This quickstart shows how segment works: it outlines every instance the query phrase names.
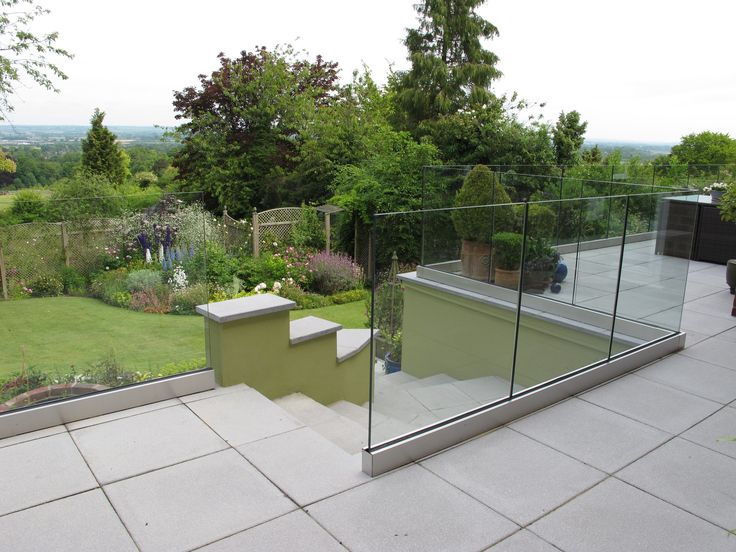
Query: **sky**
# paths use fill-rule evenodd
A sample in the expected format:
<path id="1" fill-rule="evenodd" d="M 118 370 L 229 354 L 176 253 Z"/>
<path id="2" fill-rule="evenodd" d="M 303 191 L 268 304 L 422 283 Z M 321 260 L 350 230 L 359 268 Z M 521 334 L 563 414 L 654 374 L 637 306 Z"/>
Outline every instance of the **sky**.
<path id="1" fill-rule="evenodd" d="M 52 12 L 38 21 L 37 31 L 59 31 L 58 45 L 74 53 L 74 59 L 59 62 L 69 79 L 59 84 L 59 95 L 28 85 L 18 87 L 10 120 L 13 124 L 87 124 L 95 106 L 106 112 L 106 125 L 175 125 L 172 92 L 197 83 L 197 75 L 215 70 L 219 51 L 234 58 L 241 50 L 287 43 L 340 64 L 342 81 L 349 81 L 353 71 L 367 65 L 378 82 L 384 84 L 389 71 L 409 68 L 402 40 L 407 28 L 417 25 L 412 0 L 279 0 L 268 2 L 252 0 L 128 0 L 116 3 L 97 0 L 36 0 Z M 591 140 L 678 142 L 683 135 L 708 130 L 736 134 L 736 66 L 733 62 L 736 3 L 731 0 L 671 1 L 619 0 L 605 3 L 577 0 L 487 0 L 477 11 L 499 28 L 500 36 L 485 44 L 501 58 L 498 67 L 505 75 L 492 86 L 497 94 L 516 92 L 536 106 L 533 111 L 554 122 L 561 111 L 577 110 L 588 123 L 587 136 Z"/>

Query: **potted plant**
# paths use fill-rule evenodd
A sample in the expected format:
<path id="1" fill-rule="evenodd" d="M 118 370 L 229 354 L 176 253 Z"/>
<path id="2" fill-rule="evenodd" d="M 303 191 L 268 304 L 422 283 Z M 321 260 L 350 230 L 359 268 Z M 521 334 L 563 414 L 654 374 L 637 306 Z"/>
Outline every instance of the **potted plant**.
<path id="1" fill-rule="evenodd" d="M 524 264 L 524 291 L 543 293 L 552 281 L 558 266 L 560 259 L 560 255 L 547 239 L 541 238 L 528 237 L 527 253 Z"/>
<path id="2" fill-rule="evenodd" d="M 490 243 L 495 229 L 510 230 L 513 219 L 512 207 L 477 207 L 509 203 L 511 198 L 489 168 L 483 165 L 476 165 L 468 174 L 455 198 L 455 207 L 461 207 L 452 212 L 453 223 L 458 234 L 462 239 L 461 256 L 462 274 L 471 278 L 488 281 L 492 273 L 491 250 Z"/>
<path id="3" fill-rule="evenodd" d="M 389 349 L 384 358 L 384 372 L 388 374 L 397 372 L 401 370 L 402 340 L 401 335 L 401 331 L 399 330 L 389 337 L 388 342 Z"/>
<path id="4" fill-rule="evenodd" d="M 379 331 L 379 337 L 387 345 L 387 351 L 384 358 L 384 372 L 389 373 L 400 371 L 401 353 L 401 333 L 403 313 L 403 289 L 398 278 L 398 257 L 394 251 L 392 258 L 392 263 L 388 275 L 384 275 L 384 281 L 376 286 L 373 309 L 374 325 Z"/>
<path id="5" fill-rule="evenodd" d="M 521 234 L 509 232 L 501 232 L 494 235 L 493 240 L 493 249 L 495 270 L 494 277 L 495 284 L 500 286 L 514 289 L 518 289 L 520 275 L 521 255 L 521 251 L 523 244 L 523 237 Z"/>

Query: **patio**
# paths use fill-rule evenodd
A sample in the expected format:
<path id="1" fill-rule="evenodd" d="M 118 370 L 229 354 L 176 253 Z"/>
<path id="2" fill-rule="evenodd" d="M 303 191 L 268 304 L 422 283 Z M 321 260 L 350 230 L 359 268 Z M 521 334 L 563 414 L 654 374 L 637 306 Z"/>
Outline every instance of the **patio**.
<path id="1" fill-rule="evenodd" d="M 686 349 L 625 376 L 412 465 L 372 479 L 361 472 L 360 454 L 349 454 L 252 389 L 241 384 L 0 440 L 0 550 L 221 550 L 482 551 L 507 552 L 659 550 L 666 551 L 736 551 L 736 490 L 736 443 L 718 440 L 736 433 L 736 318 L 730 316 L 732 297 L 726 290 L 724 266 L 691 262 L 682 327 L 688 334 Z M 577 290 L 598 301 L 593 285 Z"/>

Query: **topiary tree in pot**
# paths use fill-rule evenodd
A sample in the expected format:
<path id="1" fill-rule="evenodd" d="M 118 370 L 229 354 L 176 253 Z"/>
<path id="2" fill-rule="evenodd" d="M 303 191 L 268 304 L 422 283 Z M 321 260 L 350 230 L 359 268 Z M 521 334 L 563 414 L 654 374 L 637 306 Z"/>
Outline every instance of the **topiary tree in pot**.
<path id="1" fill-rule="evenodd" d="M 496 285 L 513 289 L 518 289 L 520 274 L 521 256 L 523 244 L 523 235 L 518 233 L 510 232 L 501 232 L 495 234 L 493 238 L 494 262 L 495 263 L 494 278 Z"/>
<path id="2" fill-rule="evenodd" d="M 510 198 L 504 187 L 489 168 L 483 165 L 476 165 L 467 175 L 462 186 L 455 197 L 455 206 L 461 209 L 454 210 L 452 216 L 455 229 L 462 239 L 461 258 L 463 275 L 476 279 L 488 281 L 493 273 L 492 267 L 491 243 L 494 232 L 509 230 L 513 229 L 514 213 L 511 206 L 489 207 L 493 205 L 510 203 Z"/>

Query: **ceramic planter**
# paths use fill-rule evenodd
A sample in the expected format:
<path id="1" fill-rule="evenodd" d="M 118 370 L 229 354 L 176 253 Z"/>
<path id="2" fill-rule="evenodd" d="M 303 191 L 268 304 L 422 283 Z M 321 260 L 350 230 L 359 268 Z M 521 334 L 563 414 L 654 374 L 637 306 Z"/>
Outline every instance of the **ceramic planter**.
<path id="1" fill-rule="evenodd" d="M 461 253 L 462 275 L 474 279 L 488 282 L 492 273 L 491 260 L 491 248 L 490 244 L 482 242 L 463 240 L 462 243 Z"/>

